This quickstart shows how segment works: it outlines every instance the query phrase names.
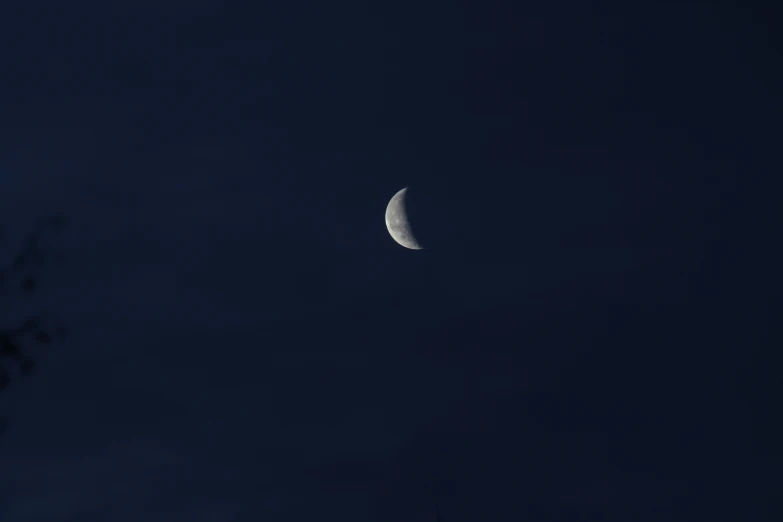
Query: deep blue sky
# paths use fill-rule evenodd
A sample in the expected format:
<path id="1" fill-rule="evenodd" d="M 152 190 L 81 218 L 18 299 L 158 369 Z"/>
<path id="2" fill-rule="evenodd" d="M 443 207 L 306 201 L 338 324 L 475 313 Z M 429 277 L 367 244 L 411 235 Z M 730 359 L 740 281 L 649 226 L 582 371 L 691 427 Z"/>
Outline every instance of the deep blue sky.
<path id="1" fill-rule="evenodd" d="M 0 518 L 5 522 L 431 521 L 438 501 L 444 521 L 779 521 L 780 431 L 772 420 L 776 376 L 770 356 L 772 328 L 780 313 L 779 276 L 772 276 L 779 240 L 779 193 L 770 182 L 779 172 L 781 98 L 780 45 L 771 11 L 716 2 L 389 2 L 252 2 L 119 0 L 110 2 L 27 2 L 0 9 L 0 219 L 19 234 L 38 216 L 62 210 L 71 220 L 61 247 L 68 264 L 45 274 L 39 304 L 57 312 L 73 332 L 66 344 L 40 356 L 40 372 L 15 384 L 0 404 L 12 427 L 0 441 Z M 426 249 L 415 253 L 393 243 L 382 217 L 389 197 L 410 185 L 412 222 Z M 8 323 L 33 304 L 4 303 Z"/>

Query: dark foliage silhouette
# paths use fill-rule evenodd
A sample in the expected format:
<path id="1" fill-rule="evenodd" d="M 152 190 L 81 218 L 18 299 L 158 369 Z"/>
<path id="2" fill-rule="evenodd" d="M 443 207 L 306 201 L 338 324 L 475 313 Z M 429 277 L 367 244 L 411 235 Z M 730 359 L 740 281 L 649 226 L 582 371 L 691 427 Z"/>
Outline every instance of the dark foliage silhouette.
<path id="1" fill-rule="evenodd" d="M 63 217 L 58 215 L 38 220 L 30 231 L 18 245 L 10 245 L 0 227 L 0 299 L 3 299 L 3 313 L 15 317 L 15 305 L 24 297 L 34 295 L 38 288 L 37 274 L 46 263 L 60 260 L 59 256 L 47 250 L 45 246 L 46 239 L 59 232 L 65 224 Z M 34 348 L 46 346 L 63 337 L 65 333 L 64 327 L 42 312 L 13 320 L 6 317 L 0 317 L 0 394 L 6 391 L 13 382 L 20 378 L 32 374 L 35 368 L 36 358 L 33 354 Z M 8 421 L 0 415 L 0 435 L 8 426 Z"/>

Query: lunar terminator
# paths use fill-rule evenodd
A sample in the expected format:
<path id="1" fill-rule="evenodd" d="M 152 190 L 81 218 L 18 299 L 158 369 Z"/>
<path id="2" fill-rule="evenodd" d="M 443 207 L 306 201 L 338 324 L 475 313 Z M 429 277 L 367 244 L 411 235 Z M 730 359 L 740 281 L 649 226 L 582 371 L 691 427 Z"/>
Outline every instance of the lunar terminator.
<path id="1" fill-rule="evenodd" d="M 385 216 L 385 221 L 387 229 L 394 240 L 399 244 L 404 247 L 415 250 L 419 250 L 423 248 L 414 235 L 409 220 L 407 209 L 407 203 L 406 199 L 408 188 L 406 187 L 399 191 L 392 197 L 387 206 Z"/>

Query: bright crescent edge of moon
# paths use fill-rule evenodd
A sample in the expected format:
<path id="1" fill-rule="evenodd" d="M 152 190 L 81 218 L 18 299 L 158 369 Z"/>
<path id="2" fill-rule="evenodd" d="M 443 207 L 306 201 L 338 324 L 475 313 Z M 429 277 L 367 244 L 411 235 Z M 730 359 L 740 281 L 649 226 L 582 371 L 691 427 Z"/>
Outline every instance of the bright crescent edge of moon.
<path id="1" fill-rule="evenodd" d="M 421 250 L 423 248 L 414 235 L 408 219 L 406 203 L 406 198 L 408 187 L 399 191 L 392 197 L 387 206 L 385 214 L 385 221 L 387 229 L 391 236 L 397 243 L 406 248 L 414 250 Z"/>

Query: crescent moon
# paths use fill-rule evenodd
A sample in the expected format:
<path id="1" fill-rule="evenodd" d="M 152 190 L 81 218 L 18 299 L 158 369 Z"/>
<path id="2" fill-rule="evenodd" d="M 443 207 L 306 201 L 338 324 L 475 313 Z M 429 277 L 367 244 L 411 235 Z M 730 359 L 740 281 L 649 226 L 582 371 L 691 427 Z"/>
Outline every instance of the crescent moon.
<path id="1" fill-rule="evenodd" d="M 415 250 L 419 250 L 423 248 L 416 239 L 411 228 L 407 213 L 406 198 L 408 188 L 406 187 L 395 194 L 388 203 L 385 214 L 385 221 L 387 229 L 394 240 L 399 244 L 404 247 Z"/>

